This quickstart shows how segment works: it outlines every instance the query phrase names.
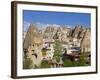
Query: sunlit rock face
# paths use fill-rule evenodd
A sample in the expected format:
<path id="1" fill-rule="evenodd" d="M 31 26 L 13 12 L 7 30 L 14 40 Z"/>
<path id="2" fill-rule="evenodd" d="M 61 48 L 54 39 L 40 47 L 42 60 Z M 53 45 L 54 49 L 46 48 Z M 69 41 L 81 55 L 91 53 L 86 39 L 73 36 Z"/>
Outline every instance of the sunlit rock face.
<path id="1" fill-rule="evenodd" d="M 43 38 L 48 39 L 52 39 L 55 34 L 57 30 L 57 28 L 51 25 L 51 26 L 46 27 L 43 34 Z"/>
<path id="2" fill-rule="evenodd" d="M 23 32 L 23 39 L 25 39 L 26 33 L 27 32 Z"/>
<path id="3" fill-rule="evenodd" d="M 72 32 L 72 37 L 74 38 L 78 38 L 82 30 L 82 26 L 77 25 L 77 27 L 76 25 Z"/>
<path id="4" fill-rule="evenodd" d="M 58 28 L 57 29 L 57 30 L 54 36 L 53 35 L 53 39 L 56 39 L 60 41 L 61 42 L 68 42 L 70 38 L 70 33 L 71 29 L 66 27 L 62 27 L 62 26 Z"/>
<path id="5" fill-rule="evenodd" d="M 84 34 L 83 39 L 81 41 L 81 51 L 82 53 L 86 52 L 90 52 L 91 50 L 91 33 L 90 29 L 87 29 Z"/>
<path id="6" fill-rule="evenodd" d="M 27 49 L 27 53 L 23 53 L 28 55 L 27 56 L 27 57 L 32 59 L 33 60 L 33 64 L 37 66 L 39 66 L 41 62 L 42 58 L 42 53 L 41 52 L 43 43 L 43 39 L 41 34 L 39 32 L 35 25 L 31 24 L 26 34 L 26 36 L 24 40 L 23 47 L 25 49 Z"/>

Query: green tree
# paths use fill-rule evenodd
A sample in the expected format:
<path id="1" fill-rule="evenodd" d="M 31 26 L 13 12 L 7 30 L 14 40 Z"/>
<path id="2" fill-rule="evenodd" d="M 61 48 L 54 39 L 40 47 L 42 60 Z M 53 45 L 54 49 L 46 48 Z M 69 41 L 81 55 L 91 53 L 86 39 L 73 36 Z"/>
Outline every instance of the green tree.
<path id="1" fill-rule="evenodd" d="M 60 40 L 55 40 L 54 49 L 54 57 L 53 55 L 54 59 L 56 59 L 57 62 L 61 61 L 60 60 L 61 55 L 63 47 L 62 47 L 60 42 L 58 41 Z"/>

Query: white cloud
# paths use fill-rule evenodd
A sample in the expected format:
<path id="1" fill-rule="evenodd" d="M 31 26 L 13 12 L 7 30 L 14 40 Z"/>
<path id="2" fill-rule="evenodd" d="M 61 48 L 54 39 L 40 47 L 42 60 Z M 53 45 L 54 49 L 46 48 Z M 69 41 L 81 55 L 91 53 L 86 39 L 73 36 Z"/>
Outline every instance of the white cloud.
<path id="1" fill-rule="evenodd" d="M 38 29 L 41 30 L 42 30 L 49 26 L 54 27 L 60 27 L 62 25 L 54 24 L 45 24 L 38 22 L 36 22 L 32 24 L 35 24 Z M 31 23 L 30 23 L 26 21 L 24 21 L 23 26 L 23 31 L 26 32 L 28 30 L 29 26 Z M 69 25 L 65 25 L 65 27 L 69 28 L 73 28 L 73 26 Z M 64 26 L 63 25 L 63 27 L 64 27 Z"/>
<path id="2" fill-rule="evenodd" d="M 24 21 L 23 26 L 23 31 L 26 32 L 28 30 L 30 23 L 26 21 Z"/>
<path id="3" fill-rule="evenodd" d="M 43 24 L 39 22 L 36 23 L 36 24 L 39 30 L 41 30 L 42 28 L 42 30 L 46 28 L 48 25 L 49 24 Z"/>

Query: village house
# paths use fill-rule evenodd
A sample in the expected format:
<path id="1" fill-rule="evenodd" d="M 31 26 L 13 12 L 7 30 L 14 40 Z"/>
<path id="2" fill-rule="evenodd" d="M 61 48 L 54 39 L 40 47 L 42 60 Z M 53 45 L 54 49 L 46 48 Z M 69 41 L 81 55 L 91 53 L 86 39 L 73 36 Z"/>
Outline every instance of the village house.
<path id="1" fill-rule="evenodd" d="M 42 52 L 43 56 L 42 57 L 48 60 L 51 60 L 53 58 L 54 52 L 53 46 L 54 44 L 54 40 L 52 39 L 43 39 L 43 47 Z"/>

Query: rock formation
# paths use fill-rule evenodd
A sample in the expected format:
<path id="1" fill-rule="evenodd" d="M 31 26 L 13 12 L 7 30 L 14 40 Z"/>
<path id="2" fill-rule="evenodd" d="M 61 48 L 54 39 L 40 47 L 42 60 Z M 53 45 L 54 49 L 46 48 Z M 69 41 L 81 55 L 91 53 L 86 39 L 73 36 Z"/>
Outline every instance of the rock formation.
<path id="1" fill-rule="evenodd" d="M 33 64 L 37 65 L 38 67 L 41 62 L 42 56 L 41 50 L 42 48 L 43 39 L 42 36 L 39 32 L 35 25 L 31 24 L 27 32 L 26 36 L 24 40 L 23 47 L 24 50 L 27 50 L 27 53 L 24 52 L 24 54 L 26 54 L 29 59 L 30 57 L 33 61 Z"/>
<path id="2" fill-rule="evenodd" d="M 87 29 L 84 34 L 83 38 L 81 42 L 81 53 L 84 53 L 91 52 L 91 31 L 88 29 Z"/>
<path id="3" fill-rule="evenodd" d="M 38 66 L 39 66 L 42 60 L 42 52 L 43 44 L 48 43 L 53 45 L 56 39 L 57 40 L 58 40 L 62 43 L 60 44 L 64 44 L 64 46 L 72 46 L 76 47 L 74 46 L 81 48 L 81 53 L 85 52 L 89 52 L 90 54 L 91 48 L 91 39 L 90 41 L 91 34 L 91 30 L 89 29 L 84 28 L 81 26 L 79 26 L 79 25 L 72 29 L 73 28 L 69 28 L 66 26 L 58 26 L 50 25 L 48 26 L 44 29 L 38 30 L 38 26 L 37 26 L 33 24 L 32 23 L 29 27 L 29 28 L 26 34 L 25 32 L 23 38 L 24 38 L 23 43 L 23 47 L 24 55 L 25 55 L 32 60 L 34 65 L 33 67 L 33 69 L 35 65 Z M 28 51 L 25 51 L 26 50 Z"/>
<path id="4" fill-rule="evenodd" d="M 52 39 L 54 35 L 56 32 L 56 28 L 51 25 L 51 26 L 46 27 L 46 29 L 44 31 L 43 38 L 45 38 Z"/>
<path id="5" fill-rule="evenodd" d="M 72 35 L 73 38 L 78 38 L 80 33 L 82 30 L 82 26 L 78 26 L 80 25 L 76 26 L 73 30 Z"/>

